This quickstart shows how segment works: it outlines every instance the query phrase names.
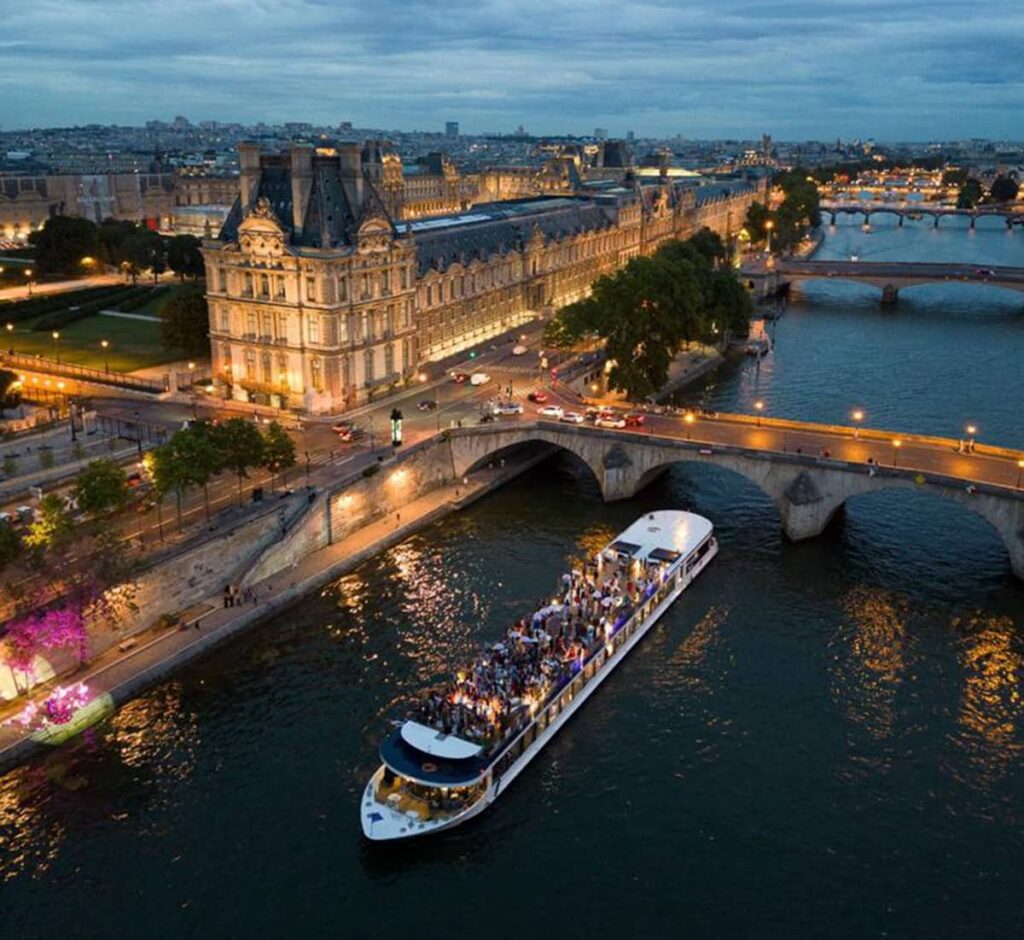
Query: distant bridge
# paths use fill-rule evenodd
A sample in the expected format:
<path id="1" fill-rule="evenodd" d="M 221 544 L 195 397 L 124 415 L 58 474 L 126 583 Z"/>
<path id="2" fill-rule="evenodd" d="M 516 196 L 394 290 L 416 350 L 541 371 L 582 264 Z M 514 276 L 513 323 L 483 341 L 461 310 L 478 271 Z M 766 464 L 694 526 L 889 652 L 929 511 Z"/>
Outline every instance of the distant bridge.
<path id="1" fill-rule="evenodd" d="M 1024 452 L 978 445 L 976 453 L 960 454 L 954 440 L 862 429 L 733 415 L 685 420 L 684 416 L 649 416 L 643 429 L 611 430 L 539 420 L 529 416 L 488 425 L 444 432 L 451 448 L 451 467 L 457 479 L 525 443 L 537 442 L 571 452 L 591 470 L 606 501 L 629 498 L 679 461 L 715 464 L 744 476 L 769 496 L 779 509 L 783 530 L 794 541 L 819 535 L 849 497 L 891 488 L 923 490 L 971 509 L 989 522 L 1005 544 L 1014 573 L 1024 580 Z"/>
<path id="2" fill-rule="evenodd" d="M 1006 227 L 1010 228 L 1015 224 L 1024 224 L 1024 207 L 1017 205 L 995 206 L 982 206 L 974 208 L 962 208 L 911 202 L 896 203 L 880 201 L 843 203 L 825 200 L 820 203 L 821 214 L 829 216 L 830 224 L 835 225 L 839 214 L 861 215 L 868 224 L 872 215 L 883 214 L 895 215 L 898 219 L 898 226 L 902 227 L 906 218 L 916 219 L 927 216 L 932 219 L 934 227 L 938 227 L 940 218 L 948 216 L 964 216 L 970 219 L 969 229 L 975 229 L 978 217 L 1000 217 L 1004 219 Z"/>
<path id="3" fill-rule="evenodd" d="M 881 289 L 883 303 L 896 303 L 900 290 L 923 284 L 940 283 L 964 283 L 985 284 L 1024 293 L 1024 268 L 1005 266 L 984 267 L 974 264 L 935 262 L 900 262 L 778 259 L 772 268 L 759 267 L 743 271 L 743 276 L 759 286 L 762 295 L 775 294 L 785 290 L 791 284 L 809 280 L 828 279 L 851 281 L 873 285 Z"/>

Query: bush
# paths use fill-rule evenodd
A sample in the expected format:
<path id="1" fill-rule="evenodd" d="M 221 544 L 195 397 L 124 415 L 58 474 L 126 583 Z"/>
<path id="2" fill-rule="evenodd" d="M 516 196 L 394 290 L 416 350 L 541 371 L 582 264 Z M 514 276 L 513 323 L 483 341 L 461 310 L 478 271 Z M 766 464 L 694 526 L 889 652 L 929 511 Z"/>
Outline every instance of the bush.
<path id="1" fill-rule="evenodd" d="M 141 296 L 144 302 L 149 299 L 151 288 L 143 286 L 137 287 L 121 288 L 115 295 L 97 299 L 71 307 L 61 309 L 40 318 L 31 328 L 33 332 L 39 332 L 60 329 L 101 311 L 113 308 L 118 309 L 120 304 L 126 301 L 133 301 Z"/>
<path id="2" fill-rule="evenodd" d="M 15 322 L 19 322 L 72 306 L 112 297 L 122 293 L 126 288 L 120 285 L 88 288 L 57 294 L 38 295 L 24 300 L 10 301 L 0 304 L 0 319 Z"/>

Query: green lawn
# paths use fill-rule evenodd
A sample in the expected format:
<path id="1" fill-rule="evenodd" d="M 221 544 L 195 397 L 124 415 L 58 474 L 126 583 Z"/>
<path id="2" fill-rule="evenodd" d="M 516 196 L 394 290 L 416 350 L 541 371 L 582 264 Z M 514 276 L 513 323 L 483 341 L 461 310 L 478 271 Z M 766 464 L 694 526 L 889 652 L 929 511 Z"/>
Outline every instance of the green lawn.
<path id="1" fill-rule="evenodd" d="M 97 314 L 61 329 L 57 349 L 60 359 L 66 362 L 98 369 L 105 369 L 104 352 L 100 344 L 105 339 L 109 344 L 107 355 L 111 371 L 125 372 L 181 358 L 180 352 L 166 350 L 159 339 L 159 324 L 154 322 L 103 316 Z M 16 353 L 53 357 L 55 348 L 50 332 L 32 332 L 28 329 L 34 321 L 18 324 L 8 343 Z"/>

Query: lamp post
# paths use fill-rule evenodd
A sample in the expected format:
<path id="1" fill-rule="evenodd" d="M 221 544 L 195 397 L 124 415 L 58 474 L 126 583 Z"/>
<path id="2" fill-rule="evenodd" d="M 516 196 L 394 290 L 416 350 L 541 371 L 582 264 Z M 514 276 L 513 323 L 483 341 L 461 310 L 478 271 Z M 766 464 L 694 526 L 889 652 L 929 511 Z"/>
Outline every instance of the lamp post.
<path id="1" fill-rule="evenodd" d="M 964 428 L 968 436 L 967 446 L 968 452 L 973 452 L 975 444 L 975 435 L 977 432 L 977 427 L 973 424 L 969 424 Z"/>
<path id="2" fill-rule="evenodd" d="M 196 394 L 194 375 L 196 365 L 194 361 L 188 361 L 189 377 L 189 389 L 192 402 L 193 418 L 198 420 L 197 392 Z"/>
<path id="3" fill-rule="evenodd" d="M 859 427 L 864 418 L 864 412 L 860 409 L 855 409 L 852 413 L 851 417 L 854 422 L 854 437 L 856 440 L 859 436 Z"/>
<path id="4" fill-rule="evenodd" d="M 27 295 L 30 299 L 32 297 L 33 279 L 32 281 L 33 274 L 33 270 L 30 268 L 26 268 L 24 273 L 27 279 Z"/>
<path id="5" fill-rule="evenodd" d="M 761 399 L 754 402 L 754 407 L 757 412 L 757 426 L 760 428 L 761 424 L 762 413 L 764 408 L 764 403 Z"/>
<path id="6" fill-rule="evenodd" d="M 684 417 L 684 421 L 687 431 L 687 440 L 692 440 L 692 430 L 695 419 L 693 412 L 687 412 Z"/>
<path id="7" fill-rule="evenodd" d="M 895 439 L 892 441 L 893 453 L 893 464 L 894 468 L 898 466 L 898 458 L 899 450 L 902 445 L 902 441 L 899 439 Z"/>
<path id="8" fill-rule="evenodd" d="M 58 342 L 61 334 L 57 331 L 53 331 L 51 335 L 52 335 L 54 348 L 54 356 L 57 363 L 61 362 L 60 361 L 59 356 L 59 349 Z"/>
<path id="9" fill-rule="evenodd" d="M 768 219 L 765 223 L 765 228 L 767 235 L 767 252 L 769 263 L 771 258 L 772 250 L 771 246 L 772 236 L 772 232 L 774 228 L 774 220 Z"/>
<path id="10" fill-rule="evenodd" d="M 101 347 L 103 350 L 105 372 L 110 373 L 109 364 L 108 352 L 109 346 L 109 340 L 103 339 L 100 343 Z"/>
<path id="11" fill-rule="evenodd" d="M 14 324 L 11 322 L 6 322 L 6 329 L 8 337 L 9 348 L 12 354 L 14 351 L 13 334 L 14 328 Z"/>

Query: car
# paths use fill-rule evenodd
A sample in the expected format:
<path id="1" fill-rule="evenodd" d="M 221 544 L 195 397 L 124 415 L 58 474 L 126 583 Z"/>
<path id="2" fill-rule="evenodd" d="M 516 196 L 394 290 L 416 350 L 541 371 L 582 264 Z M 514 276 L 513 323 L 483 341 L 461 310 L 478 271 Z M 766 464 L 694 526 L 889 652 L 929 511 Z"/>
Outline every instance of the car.
<path id="1" fill-rule="evenodd" d="M 538 415 L 545 417 L 552 417 L 560 420 L 565 412 L 560 406 L 551 404 L 553 405 L 546 405 L 537 410 Z"/>
<path id="2" fill-rule="evenodd" d="M 479 424 L 487 424 L 495 421 L 495 415 L 490 412 L 486 412 L 480 417 Z"/>
<path id="3" fill-rule="evenodd" d="M 482 386 L 490 382 L 492 378 L 486 373 L 478 372 L 472 374 L 469 381 L 472 386 Z"/>
<path id="4" fill-rule="evenodd" d="M 599 416 L 594 422 L 596 427 L 619 429 L 625 428 L 627 425 L 625 418 L 613 415 L 607 416 Z"/>
<path id="5" fill-rule="evenodd" d="M 464 384 L 470 379 L 469 374 L 462 372 L 455 372 L 451 374 L 451 376 L 454 382 L 459 385 Z"/>
<path id="6" fill-rule="evenodd" d="M 352 421 L 342 421 L 332 425 L 332 431 L 340 434 L 351 431 L 353 427 Z"/>
<path id="7" fill-rule="evenodd" d="M 644 425 L 645 421 L 645 416 L 640 413 L 630 413 L 625 415 L 626 427 L 638 427 Z"/>
<path id="8" fill-rule="evenodd" d="M 539 404 L 545 404 L 548 400 L 548 395 L 542 391 L 531 391 L 527 397 L 529 401 Z"/>
<path id="9" fill-rule="evenodd" d="M 512 350 L 512 356 L 520 356 L 524 355 L 528 352 L 528 348 L 525 345 L 519 344 L 514 346 Z"/>
<path id="10" fill-rule="evenodd" d="M 585 420 L 583 415 L 577 412 L 565 412 L 559 419 L 560 421 L 565 423 L 582 424 Z"/>
<path id="11" fill-rule="evenodd" d="M 497 402 L 493 407 L 493 412 L 498 415 L 519 415 L 523 413 L 524 409 L 521 403 L 513 401 Z"/>
<path id="12" fill-rule="evenodd" d="M 983 268 L 977 268 L 974 274 L 978 277 L 990 277 L 995 275 L 995 271 L 993 269 Z"/>
<path id="13" fill-rule="evenodd" d="M 430 411 L 435 410 L 438 406 L 437 400 L 432 399 L 426 399 L 418 402 L 418 410 L 423 411 Z"/>

